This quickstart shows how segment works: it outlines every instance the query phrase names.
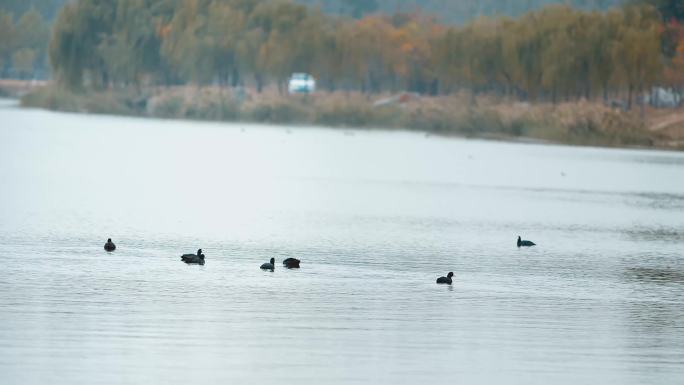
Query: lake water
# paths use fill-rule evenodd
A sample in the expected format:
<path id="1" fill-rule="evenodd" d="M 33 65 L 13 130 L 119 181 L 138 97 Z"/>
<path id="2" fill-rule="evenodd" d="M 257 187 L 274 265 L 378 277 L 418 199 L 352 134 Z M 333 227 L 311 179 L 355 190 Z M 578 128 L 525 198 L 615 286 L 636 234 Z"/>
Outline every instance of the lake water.
<path id="1" fill-rule="evenodd" d="M 7 100 L 0 105 L 0 245 L 4 262 L 0 276 L 0 384 L 420 384 L 440 382 L 475 384 L 682 384 L 684 373 L 684 153 L 568 147 L 427 137 L 417 133 L 273 127 L 67 114 L 20 109 Z M 193 252 L 202 247 L 208 260 L 203 267 L 182 264 L 180 254 Z M 283 270 L 279 262 L 288 256 L 302 259 L 301 270 Z M 453 270 L 454 286 L 437 286 L 434 279 Z M 537 248 L 517 249 L 517 235 L 537 242 Z M 258 267 L 275 256 L 277 270 L 263 273 Z M 102 249 L 108 236 L 118 245 L 111 255 Z"/>

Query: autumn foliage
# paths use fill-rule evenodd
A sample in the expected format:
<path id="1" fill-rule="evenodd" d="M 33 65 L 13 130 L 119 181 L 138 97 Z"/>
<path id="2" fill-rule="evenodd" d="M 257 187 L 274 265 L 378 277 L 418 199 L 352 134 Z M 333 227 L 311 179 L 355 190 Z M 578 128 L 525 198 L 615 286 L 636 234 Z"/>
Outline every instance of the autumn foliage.
<path id="1" fill-rule="evenodd" d="M 314 75 L 323 89 L 359 91 L 370 93 L 409 91 L 425 94 L 447 94 L 465 90 L 474 93 L 493 93 L 520 100 L 560 101 L 583 98 L 592 99 L 621 95 L 631 101 L 634 95 L 655 84 L 682 85 L 684 39 L 677 39 L 673 58 L 663 54 L 664 20 L 656 8 L 648 5 L 632 5 L 606 12 L 579 11 L 566 6 L 549 6 L 515 19 L 504 17 L 479 19 L 463 26 L 449 26 L 438 23 L 435 18 L 421 14 L 370 15 L 358 20 L 323 15 L 320 11 L 286 1 L 234 0 L 80 0 L 63 8 L 56 23 L 50 48 L 50 58 L 54 73 L 59 82 L 73 89 L 186 84 L 254 87 L 259 90 L 273 84 L 281 89 L 292 72 L 308 72 Z"/>

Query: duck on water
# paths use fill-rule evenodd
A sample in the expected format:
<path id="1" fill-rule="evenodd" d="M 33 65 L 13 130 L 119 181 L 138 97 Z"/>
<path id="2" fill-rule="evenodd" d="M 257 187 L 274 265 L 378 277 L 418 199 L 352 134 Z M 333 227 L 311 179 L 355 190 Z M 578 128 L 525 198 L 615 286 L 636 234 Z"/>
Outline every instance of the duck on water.
<path id="1" fill-rule="evenodd" d="M 537 245 L 533 242 L 528 240 L 522 240 L 520 236 L 518 236 L 517 243 L 517 247 L 529 247 Z"/>
<path id="2" fill-rule="evenodd" d="M 282 262 L 285 267 L 289 269 L 300 268 L 300 263 L 301 261 L 295 258 L 287 258 Z"/>
<path id="3" fill-rule="evenodd" d="M 263 263 L 260 267 L 260 269 L 274 271 L 275 262 L 275 258 L 271 258 L 269 263 Z"/>
<path id="4" fill-rule="evenodd" d="M 115 250 L 116 248 L 115 244 L 112 242 L 111 238 L 108 238 L 108 239 L 105 245 L 104 244 L 104 249 L 109 252 L 111 252 Z"/>
<path id="5" fill-rule="evenodd" d="M 202 254 L 202 249 L 198 249 L 197 254 L 185 254 L 181 256 L 181 260 L 187 264 L 195 264 L 204 265 L 205 261 L 205 257 L 203 253 Z"/>
<path id="6" fill-rule="evenodd" d="M 446 284 L 451 285 L 452 283 L 452 278 L 454 274 L 453 272 L 449 272 L 446 277 L 441 277 L 437 278 L 436 283 L 439 284 Z"/>

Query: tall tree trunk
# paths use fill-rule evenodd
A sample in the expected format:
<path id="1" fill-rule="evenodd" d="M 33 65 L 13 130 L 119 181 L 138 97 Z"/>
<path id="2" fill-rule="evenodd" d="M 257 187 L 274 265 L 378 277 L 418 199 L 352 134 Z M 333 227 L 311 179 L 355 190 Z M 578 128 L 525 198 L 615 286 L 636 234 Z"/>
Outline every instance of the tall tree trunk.
<path id="1" fill-rule="evenodd" d="M 256 84 L 257 92 L 257 93 L 261 93 L 263 90 L 263 79 L 260 73 L 259 74 L 258 72 L 254 74 Z"/>
<path id="2" fill-rule="evenodd" d="M 240 82 L 239 71 L 236 65 L 232 68 L 231 81 L 231 86 L 234 88 L 238 86 Z"/>
<path id="3" fill-rule="evenodd" d="M 639 90 L 637 98 L 640 108 L 640 116 L 642 120 L 645 118 L 645 110 L 643 94 L 643 84 L 640 84 L 638 90 Z"/>
<path id="4" fill-rule="evenodd" d="M 591 88 L 591 83 L 587 81 L 586 83 L 585 92 L 585 98 L 587 101 L 591 100 L 592 89 Z"/>

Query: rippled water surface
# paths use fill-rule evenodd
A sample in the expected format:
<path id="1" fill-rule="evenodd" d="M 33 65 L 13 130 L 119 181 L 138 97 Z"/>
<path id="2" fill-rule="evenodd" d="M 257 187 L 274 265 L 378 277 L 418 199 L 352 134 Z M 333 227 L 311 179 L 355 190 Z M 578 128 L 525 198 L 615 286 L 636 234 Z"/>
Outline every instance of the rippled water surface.
<path id="1" fill-rule="evenodd" d="M 566 147 L 438 138 L 410 133 L 273 127 L 64 114 L 20 109 L 5 101 L 0 107 L 0 246 L 4 263 L 0 275 L 0 384 L 277 384 L 417 384 L 440 382 L 480 384 L 682 384 L 684 368 L 684 153 Z M 271 258 L 300 257 L 302 269 L 260 272 L 259 265 Z M 205 266 L 186 266 L 178 256 L 202 247 L 208 260 Z M 455 271 L 453 287 L 437 286 L 434 278 Z M 531 249 L 518 249 L 514 243 L 518 234 L 539 244 Z M 117 251 L 107 255 L 102 246 L 109 236 L 117 243 Z"/>

